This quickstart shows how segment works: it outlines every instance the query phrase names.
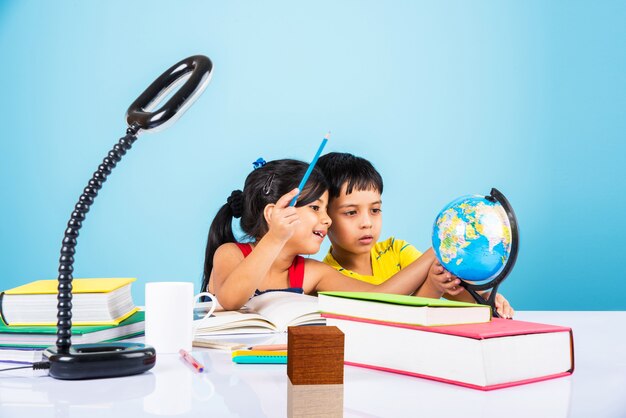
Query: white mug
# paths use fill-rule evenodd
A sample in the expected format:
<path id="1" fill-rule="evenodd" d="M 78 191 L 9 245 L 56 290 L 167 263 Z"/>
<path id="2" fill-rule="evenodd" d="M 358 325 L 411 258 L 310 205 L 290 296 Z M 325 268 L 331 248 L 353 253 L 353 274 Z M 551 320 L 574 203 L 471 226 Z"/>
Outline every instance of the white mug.
<path id="1" fill-rule="evenodd" d="M 153 346 L 158 354 L 178 353 L 180 349 L 191 351 L 193 336 L 193 311 L 196 300 L 203 295 L 211 298 L 212 304 L 205 318 L 211 315 L 217 306 L 215 296 L 207 292 L 202 292 L 194 296 L 193 283 L 189 282 L 152 282 L 145 285 L 145 340 L 146 344 Z"/>

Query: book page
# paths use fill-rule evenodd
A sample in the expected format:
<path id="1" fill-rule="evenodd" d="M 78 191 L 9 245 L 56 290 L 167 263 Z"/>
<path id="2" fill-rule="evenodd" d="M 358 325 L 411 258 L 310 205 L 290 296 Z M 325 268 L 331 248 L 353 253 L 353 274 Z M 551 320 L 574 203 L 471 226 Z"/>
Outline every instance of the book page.
<path id="1" fill-rule="evenodd" d="M 246 304 L 245 308 L 260 314 L 272 322 L 276 327 L 278 331 L 286 331 L 288 326 L 302 325 L 306 324 L 310 325 L 317 324 L 324 325 L 325 321 L 318 312 L 318 298 L 313 296 L 283 291 L 272 291 L 252 298 Z"/>
<path id="2" fill-rule="evenodd" d="M 222 311 L 215 312 L 208 318 L 196 320 L 193 322 L 195 336 L 215 334 L 257 333 L 277 332 L 276 327 L 262 315 L 253 312 L 239 311 Z"/>

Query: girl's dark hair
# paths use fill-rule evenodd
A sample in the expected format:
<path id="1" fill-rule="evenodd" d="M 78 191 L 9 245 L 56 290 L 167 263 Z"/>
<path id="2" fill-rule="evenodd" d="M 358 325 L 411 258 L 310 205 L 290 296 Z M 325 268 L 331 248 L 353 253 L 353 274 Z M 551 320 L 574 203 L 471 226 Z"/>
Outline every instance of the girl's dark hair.
<path id="1" fill-rule="evenodd" d="M 240 224 L 242 230 L 250 240 L 260 240 L 268 231 L 268 226 L 262 213 L 268 204 L 276 203 L 280 197 L 297 187 L 308 167 L 307 163 L 290 159 L 283 159 L 268 162 L 263 166 L 254 170 L 247 176 L 242 193 L 233 192 L 227 203 L 220 208 L 211 225 L 209 230 L 205 254 L 204 271 L 201 291 L 208 290 L 209 279 L 213 266 L 213 257 L 218 247 L 225 243 L 232 242 L 237 242 L 232 230 L 232 218 L 241 216 Z M 296 207 L 304 206 L 320 198 L 329 188 L 322 171 L 316 166 L 312 171 L 303 189 L 298 196 Z"/>
<path id="2" fill-rule="evenodd" d="M 329 184 L 329 192 L 330 198 L 336 198 L 340 195 L 343 184 L 347 182 L 346 194 L 350 194 L 354 190 L 375 190 L 382 194 L 383 190 L 383 181 L 381 175 L 368 160 L 348 153 L 342 153 L 332 152 L 321 157 L 316 165 L 320 168 Z"/>

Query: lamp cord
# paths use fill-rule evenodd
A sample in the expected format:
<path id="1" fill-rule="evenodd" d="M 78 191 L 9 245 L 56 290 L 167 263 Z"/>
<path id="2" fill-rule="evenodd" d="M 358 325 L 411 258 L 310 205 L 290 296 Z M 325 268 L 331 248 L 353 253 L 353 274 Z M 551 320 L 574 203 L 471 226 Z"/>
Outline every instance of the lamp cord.
<path id="1" fill-rule="evenodd" d="M 59 353 L 68 353 L 71 345 L 71 329 L 72 287 L 74 255 L 80 228 L 90 207 L 106 179 L 112 170 L 131 147 L 137 137 L 138 127 L 132 126 L 127 129 L 126 133 L 113 148 L 103 160 L 85 188 L 77 203 L 65 230 L 59 262 L 57 309 L 57 338 L 56 345 Z"/>
<path id="2" fill-rule="evenodd" d="M 49 369 L 50 367 L 50 362 L 46 361 L 39 361 L 41 362 L 36 362 L 31 365 L 25 366 L 14 367 L 10 368 L 0 369 L 0 373 L 1 372 L 20 369 L 28 369 L 32 368 L 34 370 L 42 370 Z"/>

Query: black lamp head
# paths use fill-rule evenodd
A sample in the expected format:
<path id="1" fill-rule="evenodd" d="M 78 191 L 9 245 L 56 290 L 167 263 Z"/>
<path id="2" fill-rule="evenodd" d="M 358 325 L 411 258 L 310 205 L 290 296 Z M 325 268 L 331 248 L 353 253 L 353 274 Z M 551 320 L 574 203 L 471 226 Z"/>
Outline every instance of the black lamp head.
<path id="1" fill-rule="evenodd" d="M 71 380 L 123 376 L 141 373 L 150 369 L 156 364 L 156 354 L 154 348 L 143 344 L 129 343 L 112 343 L 71 345 L 71 311 L 73 268 L 75 249 L 80 228 L 98 192 L 112 170 L 131 147 L 141 130 L 163 129 L 176 121 L 204 90 L 211 78 L 212 64 L 207 56 L 197 55 L 185 59 L 175 64 L 154 81 L 133 103 L 127 111 L 128 128 L 125 134 L 107 155 L 91 178 L 75 206 L 65 231 L 59 263 L 58 288 L 57 339 L 56 346 L 47 348 L 44 352 L 44 358 L 50 362 L 49 375 L 56 378 Z M 178 86 L 181 86 L 159 109 L 153 110 L 165 96 Z"/>
<path id="2" fill-rule="evenodd" d="M 175 122 L 193 103 L 204 90 L 210 81 L 212 74 L 212 63 L 207 56 L 197 55 L 185 59 L 172 66 L 159 77 L 132 103 L 127 111 L 126 118 L 129 127 L 144 130 L 156 131 L 165 129 Z M 160 108 L 155 110 L 156 105 L 174 89 L 181 84 L 183 85 Z"/>

